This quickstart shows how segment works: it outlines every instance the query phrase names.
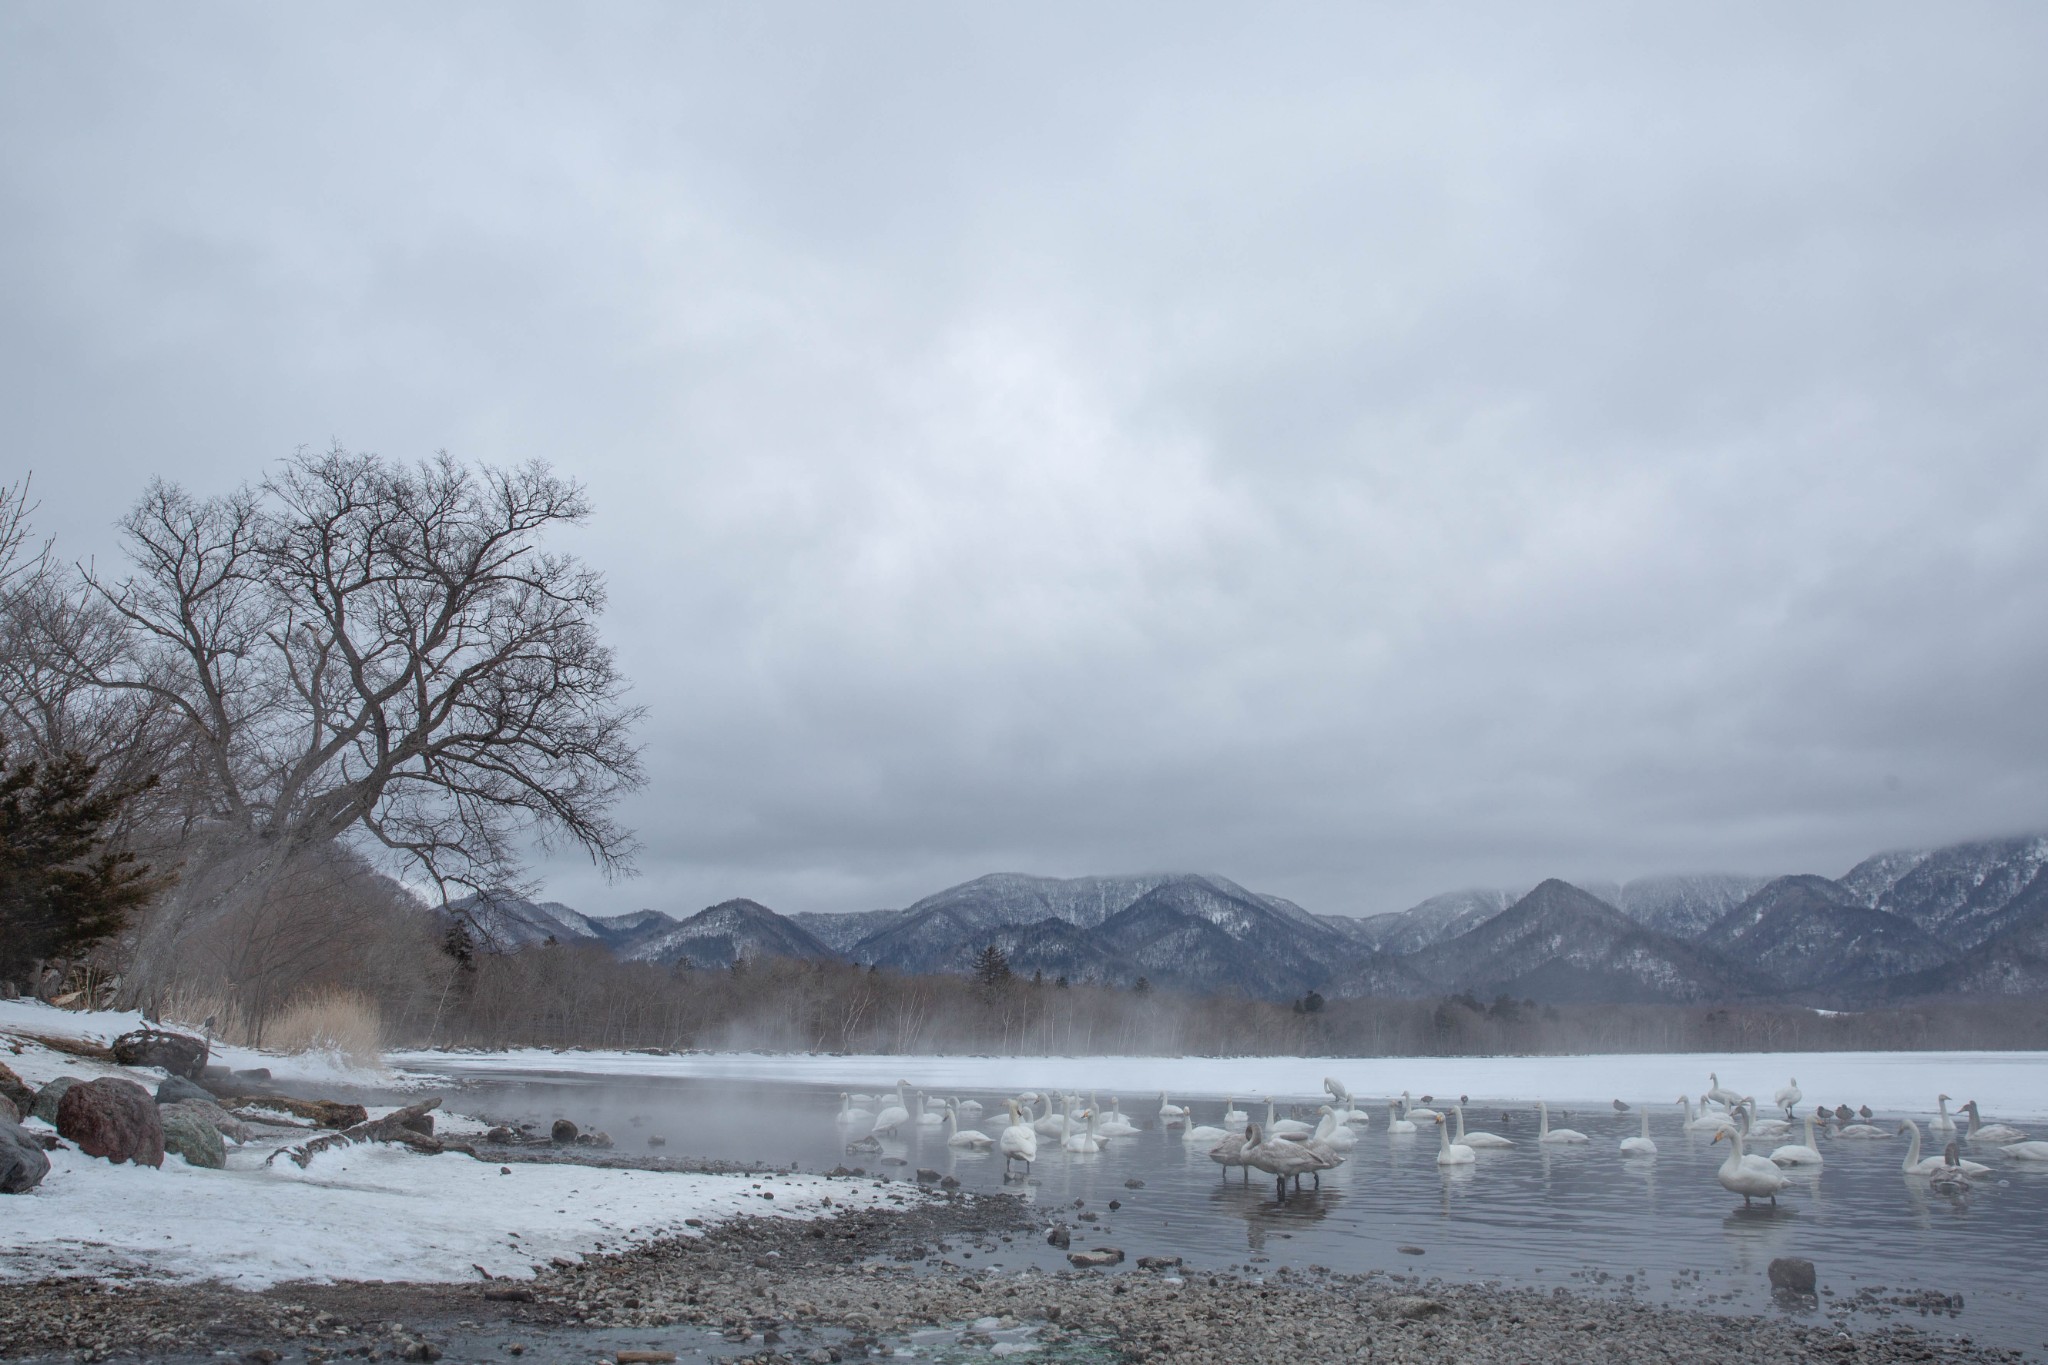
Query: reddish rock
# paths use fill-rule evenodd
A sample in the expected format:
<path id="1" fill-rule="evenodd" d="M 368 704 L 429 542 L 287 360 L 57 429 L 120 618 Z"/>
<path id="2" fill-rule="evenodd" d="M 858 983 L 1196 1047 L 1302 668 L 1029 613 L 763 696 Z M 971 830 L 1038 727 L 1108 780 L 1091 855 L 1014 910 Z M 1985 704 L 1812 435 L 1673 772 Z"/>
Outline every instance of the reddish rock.
<path id="1" fill-rule="evenodd" d="M 4 1064 L 0 1064 L 0 1097 L 11 1102 L 20 1115 L 28 1115 L 33 1108 L 35 1095 L 34 1089 L 23 1082 L 17 1074 Z"/>
<path id="2" fill-rule="evenodd" d="M 58 1104 L 57 1128 L 60 1135 L 76 1143 L 83 1152 L 117 1163 L 124 1162 L 160 1167 L 165 1156 L 164 1135 L 156 1105 L 147 1091 L 133 1082 L 115 1078 L 105 1078 L 76 1084 L 65 1092 Z"/>

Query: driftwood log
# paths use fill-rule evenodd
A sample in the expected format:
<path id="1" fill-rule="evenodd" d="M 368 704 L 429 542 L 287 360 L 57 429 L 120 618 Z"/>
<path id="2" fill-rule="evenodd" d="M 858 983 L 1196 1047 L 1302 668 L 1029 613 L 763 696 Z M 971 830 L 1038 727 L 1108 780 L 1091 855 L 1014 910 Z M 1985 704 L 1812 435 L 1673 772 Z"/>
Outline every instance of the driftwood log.
<path id="1" fill-rule="evenodd" d="M 307 1120 L 321 1127 L 345 1130 L 369 1122 L 367 1112 L 362 1105 L 323 1100 L 305 1100 L 279 1095 L 239 1096 L 223 1099 L 223 1106 L 232 1109 L 265 1109 Z"/>
<path id="2" fill-rule="evenodd" d="M 420 1133 L 406 1126 L 408 1120 L 414 1120 L 441 1106 L 442 1096 L 432 1096 L 378 1119 L 369 1120 L 291 1148 L 276 1148 L 264 1162 L 267 1167 L 280 1155 L 286 1155 L 303 1169 L 307 1167 L 314 1156 L 328 1149 L 366 1141 L 399 1143 L 424 1153 L 459 1152 L 476 1158 L 476 1154 L 468 1144 L 441 1139 Z"/>

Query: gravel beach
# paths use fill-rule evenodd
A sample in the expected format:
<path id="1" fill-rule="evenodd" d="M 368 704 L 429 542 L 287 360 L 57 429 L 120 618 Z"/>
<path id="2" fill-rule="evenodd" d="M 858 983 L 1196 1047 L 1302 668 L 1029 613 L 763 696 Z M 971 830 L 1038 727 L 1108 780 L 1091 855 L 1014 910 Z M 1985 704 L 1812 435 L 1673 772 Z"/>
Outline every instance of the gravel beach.
<path id="1" fill-rule="evenodd" d="M 1177 1264 L 1138 1259 L 1167 1249 L 1134 1247 L 1117 1271 L 990 1272 L 970 1264 L 1027 1238 L 1042 1244 L 1051 1215 L 1016 1198 L 960 1196 L 806 1222 L 757 1218 L 615 1254 L 547 1266 L 536 1279 L 449 1285 L 368 1284 L 286 1285 L 261 1294 L 204 1286 L 54 1280 L 0 1285 L 0 1357 L 200 1359 L 225 1351 L 244 1360 L 427 1359 L 612 1359 L 628 1336 L 684 1360 L 835 1361 L 898 1353 L 914 1340 L 922 1359 L 995 1358 L 1028 1350 L 1037 1360 L 1286 1361 L 1814 1361 L 2018 1361 L 2020 1353 L 1975 1345 L 1940 1330 L 1939 1305 L 1906 1293 L 1853 1305 L 1858 1315 L 1905 1315 L 1915 1323 L 1845 1324 L 1851 1304 L 1833 1306 L 1838 1317 L 1738 1317 L 1565 1291 L 1538 1293 L 1390 1275 L 1283 1271 L 1267 1277 L 1181 1272 Z"/>

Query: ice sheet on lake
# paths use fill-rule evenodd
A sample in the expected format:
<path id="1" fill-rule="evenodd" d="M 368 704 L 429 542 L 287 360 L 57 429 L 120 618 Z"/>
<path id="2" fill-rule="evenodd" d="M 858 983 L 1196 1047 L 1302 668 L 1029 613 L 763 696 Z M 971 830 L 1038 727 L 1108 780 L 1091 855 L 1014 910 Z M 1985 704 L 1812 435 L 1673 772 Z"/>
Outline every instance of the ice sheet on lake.
<path id="1" fill-rule="evenodd" d="M 1406 1092 L 1445 1099 L 1468 1093 L 1475 1102 L 1604 1105 L 1616 1098 L 1632 1103 L 1666 1104 L 1707 1091 L 1709 1073 L 1769 1111 L 1774 1093 L 1796 1076 L 1805 1097 L 1801 1106 L 1849 1104 L 1896 1116 L 1934 1113 L 1937 1094 L 1980 1101 L 1986 1119 L 2037 1120 L 2048 1118 L 2048 1052 L 1937 1052 L 1634 1054 L 1557 1057 L 1359 1058 L 1289 1057 L 1010 1057 L 708 1053 L 657 1055 L 631 1052 L 517 1050 L 504 1052 L 392 1053 L 393 1066 L 433 1074 L 562 1074 L 754 1080 L 822 1085 L 873 1093 L 904 1079 L 935 1094 L 997 1095 L 1052 1088 L 1118 1094 L 1130 1114 L 1147 1111 L 1136 1099 L 1166 1091 L 1175 1096 L 1309 1098 L 1321 1093 L 1324 1077 L 1338 1078 L 1363 1103 Z"/>

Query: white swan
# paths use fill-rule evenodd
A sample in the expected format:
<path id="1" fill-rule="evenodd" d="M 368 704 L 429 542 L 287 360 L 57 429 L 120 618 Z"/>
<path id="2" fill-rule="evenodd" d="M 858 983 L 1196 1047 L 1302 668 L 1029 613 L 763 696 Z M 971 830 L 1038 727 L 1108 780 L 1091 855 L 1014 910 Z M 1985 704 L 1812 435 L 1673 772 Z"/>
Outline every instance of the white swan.
<path id="1" fill-rule="evenodd" d="M 1972 1099 L 1961 1108 L 1970 1116 L 1970 1125 L 1967 1135 L 1969 1142 L 1981 1141 L 2000 1144 L 2015 1143 L 2027 1139 L 2028 1134 L 2012 1125 L 2003 1123 L 1982 1124 L 1976 1100 Z"/>
<path id="2" fill-rule="evenodd" d="M 1323 1105 L 1318 1110 L 1323 1116 L 1311 1134 L 1303 1140 L 1323 1145 L 1336 1152 L 1350 1151 L 1356 1146 L 1357 1136 L 1339 1119 L 1335 1106 Z"/>
<path id="3" fill-rule="evenodd" d="M 1046 1108 L 1046 1113 L 1031 1125 L 1040 1136 L 1062 1139 L 1070 1131 L 1071 1123 L 1072 1096 L 1062 1101 L 1062 1113 L 1053 1114 L 1053 1096 L 1048 1092 L 1040 1096 Z"/>
<path id="4" fill-rule="evenodd" d="M 1945 1093 L 1938 1095 L 1938 1115 L 1929 1122 L 1929 1131 L 1937 1135 L 1955 1133 L 1957 1126 L 1954 1119 L 1948 1112 L 1947 1105 L 1951 1097 Z"/>
<path id="5" fill-rule="evenodd" d="M 1037 1134 L 1031 1125 L 1023 1121 L 1015 1101 L 1009 1101 L 1008 1106 L 1009 1124 L 1002 1131 L 998 1140 L 998 1146 L 1004 1157 L 1004 1174 L 1007 1179 L 1012 1161 L 1023 1161 L 1027 1176 L 1037 1156 Z"/>
<path id="6" fill-rule="evenodd" d="M 1619 1147 L 1621 1154 L 1635 1156 L 1656 1156 L 1659 1150 L 1649 1134 L 1649 1108 L 1645 1107 L 1640 1114 L 1641 1126 L 1640 1135 L 1628 1137 L 1621 1140 Z"/>
<path id="7" fill-rule="evenodd" d="M 1738 1122 L 1743 1126 L 1746 1138 L 1774 1138 L 1788 1136 L 1792 1125 L 1786 1120 L 1774 1119 L 1759 1119 L 1756 1115 L 1755 1101 L 1753 1097 L 1745 1097 L 1736 1114 Z"/>
<path id="8" fill-rule="evenodd" d="M 846 1091 L 840 1094 L 841 1106 L 835 1117 L 837 1122 L 847 1125 L 866 1124 L 872 1125 L 875 1116 L 873 1112 L 865 1108 L 855 1107 L 852 1102 L 852 1098 Z"/>
<path id="9" fill-rule="evenodd" d="M 1171 1103 L 1167 1092 L 1161 1091 L 1160 1096 L 1160 1104 L 1158 1114 L 1161 1123 L 1166 1126 L 1173 1126 L 1186 1121 L 1187 1111 L 1184 1107 Z"/>
<path id="10" fill-rule="evenodd" d="M 1539 1115 L 1540 1121 L 1538 1142 L 1546 1144 L 1583 1144 L 1589 1142 L 1589 1138 L 1578 1130 L 1566 1128 L 1552 1129 L 1549 1124 L 1547 1103 L 1539 1099 Z"/>
<path id="11" fill-rule="evenodd" d="M 936 1127 L 943 1126 L 946 1120 L 946 1113 L 943 1101 L 934 1101 L 919 1091 L 921 1106 L 916 1121 L 921 1127 Z M 936 1103 L 939 1107 L 935 1109 L 931 1107 Z"/>
<path id="12" fill-rule="evenodd" d="M 1101 1137 L 1124 1137 L 1137 1135 L 1142 1131 L 1138 1126 L 1130 1122 L 1117 1108 L 1119 1102 L 1116 1096 L 1112 1096 L 1110 1109 L 1097 1124 L 1096 1133 Z"/>
<path id="13" fill-rule="evenodd" d="M 1486 1148 L 1499 1149 L 1512 1147 L 1516 1144 L 1511 1139 L 1486 1131 L 1467 1132 L 1463 1112 L 1464 1104 L 1462 1096 L 1460 1103 L 1454 1107 L 1457 1124 L 1456 1142 L 1473 1149 Z"/>
<path id="14" fill-rule="evenodd" d="M 1440 1115 L 1435 1121 L 1440 1135 L 1440 1148 L 1435 1159 L 1437 1166 L 1469 1165 L 1476 1162 L 1476 1153 L 1470 1145 L 1451 1142 L 1448 1126 Z"/>
<path id="15" fill-rule="evenodd" d="M 1094 1110 L 1083 1110 L 1082 1117 L 1085 1121 L 1085 1127 L 1079 1132 L 1070 1131 L 1061 1144 L 1066 1152 L 1077 1154 L 1096 1154 L 1102 1149 L 1096 1132 Z"/>
<path id="16" fill-rule="evenodd" d="M 1195 1125 L 1190 1119 L 1190 1125 L 1181 1130 L 1181 1135 L 1184 1142 L 1199 1145 L 1205 1144 L 1212 1145 L 1232 1135 L 1228 1129 L 1212 1125 Z"/>
<path id="17" fill-rule="evenodd" d="M 1898 1135 L 1910 1135 L 1909 1150 L 1900 1167 L 1905 1174 L 1925 1176 L 1932 1175 L 1947 1165 L 1943 1156 L 1922 1157 L 1921 1133 L 1917 1123 L 1909 1119 L 1900 1124 Z M 1963 1160 L 1957 1163 L 1964 1173 L 1970 1175 L 1988 1174 L 1991 1168 L 1980 1163 Z"/>
<path id="18" fill-rule="evenodd" d="M 1716 1131 L 1711 1141 L 1717 1143 L 1725 1139 L 1731 1143 L 1731 1152 L 1717 1172 L 1718 1182 L 1732 1192 L 1742 1194 L 1748 1207 L 1753 1197 L 1768 1197 L 1775 1207 L 1777 1194 L 1790 1184 L 1790 1180 L 1769 1159 L 1745 1154 L 1740 1130 Z"/>
<path id="19" fill-rule="evenodd" d="M 1720 1104 L 1725 1108 L 1731 1109 L 1741 1103 L 1742 1096 L 1720 1085 L 1716 1073 L 1710 1073 L 1710 1088 L 1706 1095 L 1707 1099 Z"/>
<path id="20" fill-rule="evenodd" d="M 1769 1154 L 1769 1158 L 1774 1164 L 1782 1166 L 1821 1166 L 1825 1162 L 1817 1147 L 1812 1116 L 1808 1115 L 1804 1123 L 1804 1144 L 1788 1144 L 1779 1146 Z"/>
<path id="21" fill-rule="evenodd" d="M 1696 1117 L 1691 1097 L 1682 1096 L 1676 1101 L 1684 1111 L 1684 1127 L 1687 1132 L 1716 1132 L 1733 1130 L 1736 1126 L 1733 1120 L 1723 1115 L 1709 1114 L 1702 1111 Z"/>
<path id="22" fill-rule="evenodd" d="M 874 1123 L 870 1131 L 871 1135 L 887 1134 L 894 1136 L 898 1126 L 908 1122 L 910 1117 L 904 1093 L 907 1082 L 899 1080 L 894 1098 L 894 1103 L 886 1105 L 876 1114 Z"/>
<path id="23" fill-rule="evenodd" d="M 956 1098 L 953 1104 L 958 1113 L 959 1117 L 972 1121 L 981 1117 L 984 1111 L 984 1106 L 979 1102 L 971 1099 L 961 1100 Z"/>
<path id="24" fill-rule="evenodd" d="M 1413 1135 L 1418 1131 L 1415 1123 L 1399 1116 L 1396 1111 L 1396 1101 L 1388 1100 L 1388 1132 L 1390 1136 Z"/>
<path id="25" fill-rule="evenodd" d="M 2048 1161 L 2048 1141 L 2032 1140 L 2003 1145 L 2001 1149 L 2009 1158 L 2025 1161 Z"/>
<path id="26" fill-rule="evenodd" d="M 945 1120 L 948 1131 L 946 1140 L 948 1146 L 981 1150 L 991 1146 L 994 1140 L 986 1133 L 973 1129 L 960 1129 L 958 1125 L 959 1116 L 957 1107 L 949 1107 Z"/>
<path id="27" fill-rule="evenodd" d="M 1250 1116 L 1248 1112 L 1235 1107 L 1235 1097 L 1226 1097 L 1223 1125 L 1227 1127 L 1241 1128 L 1250 1122 Z"/>
<path id="28" fill-rule="evenodd" d="M 1786 1113 L 1788 1120 L 1792 1117 L 1793 1109 L 1804 1096 L 1795 1077 L 1791 1079 L 1788 1085 L 1777 1090 L 1774 1095 L 1775 1104 Z"/>
<path id="29" fill-rule="evenodd" d="M 1839 1140 L 1882 1140 L 1892 1136 L 1879 1127 L 1865 1123 L 1838 1123 L 1830 1131 L 1829 1135 Z"/>
<path id="30" fill-rule="evenodd" d="M 925 1111 L 938 1114 L 942 1120 L 948 1102 L 943 1097 L 933 1096 L 927 1092 L 919 1091 L 919 1096 Z"/>
<path id="31" fill-rule="evenodd" d="M 1314 1126 L 1300 1120 L 1275 1118 L 1275 1102 L 1270 1096 L 1265 1099 L 1266 1109 L 1266 1120 L 1262 1130 L 1270 1137 L 1283 1137 L 1291 1135 L 1308 1135 L 1314 1132 Z"/>
<path id="32" fill-rule="evenodd" d="M 1438 1111 L 1427 1107 L 1415 1106 L 1410 1103 L 1410 1094 L 1405 1090 L 1401 1096 L 1403 1116 L 1413 1121 L 1424 1123 L 1432 1122 L 1442 1116 Z"/>
<path id="33" fill-rule="evenodd" d="M 1370 1115 L 1357 1108 L 1351 1092 L 1334 1078 L 1325 1078 L 1324 1086 L 1332 1095 L 1333 1106 L 1340 1124 L 1370 1126 Z"/>

